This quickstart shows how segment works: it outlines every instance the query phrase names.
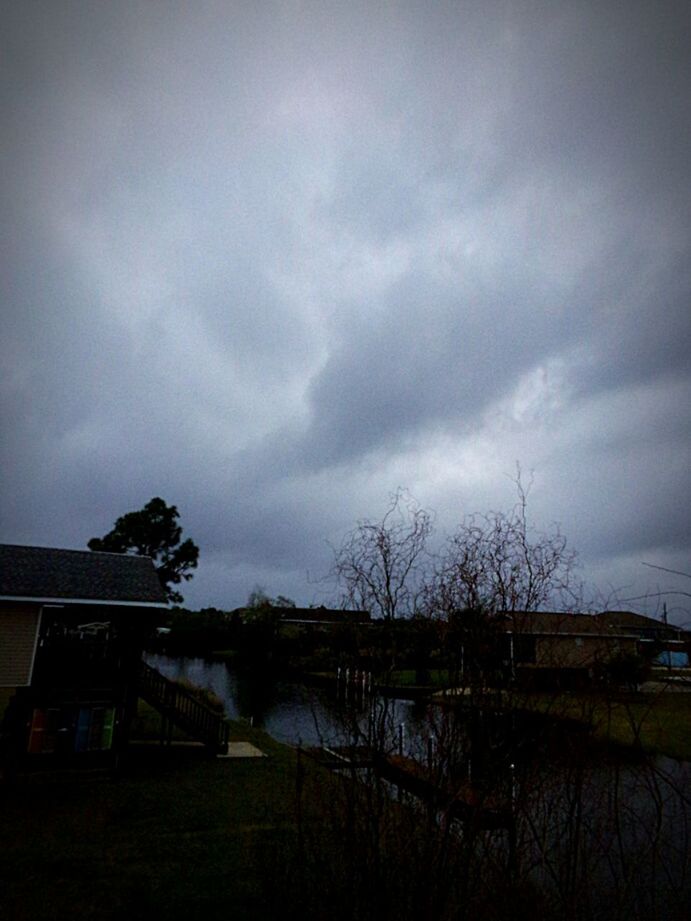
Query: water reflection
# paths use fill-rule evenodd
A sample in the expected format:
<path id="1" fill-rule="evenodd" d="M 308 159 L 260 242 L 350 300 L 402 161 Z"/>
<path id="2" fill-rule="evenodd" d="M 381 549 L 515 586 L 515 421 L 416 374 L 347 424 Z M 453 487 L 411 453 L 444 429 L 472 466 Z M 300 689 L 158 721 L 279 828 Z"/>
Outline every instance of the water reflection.
<path id="1" fill-rule="evenodd" d="M 334 696 L 323 689 L 310 687 L 299 683 L 279 680 L 270 672 L 260 672 L 238 668 L 231 664 L 208 661 L 202 658 L 173 658 L 162 655 L 150 655 L 146 661 L 168 678 L 185 680 L 211 691 L 223 701 L 226 714 L 231 719 L 251 720 L 253 725 L 264 729 L 277 740 L 290 744 L 319 745 L 340 743 L 344 741 L 342 710 Z M 424 718 L 425 709 L 406 701 L 395 701 L 390 703 L 392 735 L 401 723 L 405 724 L 407 739 Z"/>

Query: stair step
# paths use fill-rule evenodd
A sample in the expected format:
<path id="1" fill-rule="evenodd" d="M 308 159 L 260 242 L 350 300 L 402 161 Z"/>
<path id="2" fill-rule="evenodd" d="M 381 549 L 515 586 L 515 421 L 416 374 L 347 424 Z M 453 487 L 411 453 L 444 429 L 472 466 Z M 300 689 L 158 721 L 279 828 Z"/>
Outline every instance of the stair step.
<path id="1" fill-rule="evenodd" d="M 168 679 L 145 662 L 140 662 L 139 695 L 158 710 L 163 716 L 208 747 L 224 750 L 227 745 L 228 727 L 223 716 L 212 710 L 183 688 Z"/>

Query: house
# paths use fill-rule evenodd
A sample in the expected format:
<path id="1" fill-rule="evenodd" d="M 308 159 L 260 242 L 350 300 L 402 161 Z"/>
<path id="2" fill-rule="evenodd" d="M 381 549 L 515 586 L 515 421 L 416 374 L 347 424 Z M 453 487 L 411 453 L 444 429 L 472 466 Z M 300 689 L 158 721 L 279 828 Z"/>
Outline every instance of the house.
<path id="1" fill-rule="evenodd" d="M 633 612 L 621 611 L 608 611 L 597 614 L 576 614 L 561 612 L 503 612 L 496 615 L 496 622 L 504 636 L 503 659 L 512 677 L 525 683 L 537 685 L 559 684 L 569 686 L 586 683 L 601 669 L 618 660 L 640 656 L 652 661 L 657 653 L 668 650 L 684 652 L 689 641 L 681 629 Z"/>
<path id="2" fill-rule="evenodd" d="M 619 632 L 629 633 L 637 637 L 637 652 L 648 660 L 663 661 L 669 664 L 675 663 L 681 666 L 688 666 L 691 649 L 691 634 L 683 628 L 639 614 L 627 611 L 607 611 L 596 615 L 599 621 L 607 624 Z"/>
<path id="3" fill-rule="evenodd" d="M 323 606 L 307 608 L 289 607 L 276 608 L 279 618 L 279 623 L 283 625 L 291 625 L 306 628 L 316 627 L 327 628 L 337 626 L 361 624 L 369 624 L 371 619 L 368 611 L 341 609 L 329 609 Z"/>
<path id="4" fill-rule="evenodd" d="M 43 767 L 113 767 L 126 739 L 135 704 L 143 643 L 167 606 L 165 594 L 150 558 L 119 554 L 0 544 L 0 773 L 24 772 Z"/>

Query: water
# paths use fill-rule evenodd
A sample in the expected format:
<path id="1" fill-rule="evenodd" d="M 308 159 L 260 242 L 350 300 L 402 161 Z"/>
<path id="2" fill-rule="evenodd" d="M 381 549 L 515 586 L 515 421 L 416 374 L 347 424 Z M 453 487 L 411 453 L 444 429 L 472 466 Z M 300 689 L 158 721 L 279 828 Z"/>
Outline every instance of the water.
<path id="1" fill-rule="evenodd" d="M 628 761 L 614 756 L 607 758 L 579 749 L 578 736 L 568 736 L 547 746 L 535 740 L 534 725 L 521 721 L 513 727 L 509 751 L 492 750 L 489 757 L 516 761 L 516 797 L 514 809 L 522 874 L 546 894 L 556 907 L 580 904 L 582 917 L 673 918 L 690 897 L 691 763 L 662 758 Z M 228 718 L 249 720 L 283 743 L 310 745 L 341 744 L 349 740 L 344 728 L 344 706 L 328 691 L 241 670 L 199 658 L 171 658 L 159 655 L 149 657 L 149 663 L 169 678 L 183 679 L 210 690 L 223 701 Z M 443 757 L 443 743 L 458 734 L 461 745 L 469 739 L 467 717 L 407 701 L 381 701 L 375 698 L 371 705 L 387 715 L 386 742 L 392 751 L 398 748 L 400 725 L 404 724 L 403 749 L 424 761 L 431 736 L 435 738 L 434 757 Z M 495 850 L 499 860 L 505 860 L 506 842 L 502 836 L 488 832 L 482 844 L 488 856 Z M 368 710 L 359 712 L 360 726 L 367 724 Z M 481 718 L 487 731 L 489 718 L 485 713 Z"/>
<path id="2" fill-rule="evenodd" d="M 223 702 L 226 715 L 231 719 L 251 721 L 254 726 L 265 730 L 278 741 L 293 745 L 308 745 L 341 744 L 347 740 L 344 728 L 343 707 L 326 689 L 310 687 L 300 683 L 278 680 L 269 673 L 255 674 L 246 670 L 239 670 L 230 664 L 208 661 L 202 658 L 173 658 L 162 655 L 149 655 L 147 662 L 167 678 L 184 680 L 211 691 Z M 388 706 L 388 718 L 392 745 L 397 741 L 399 728 L 403 724 L 406 744 L 424 721 L 424 708 L 407 701 L 391 701 Z"/>

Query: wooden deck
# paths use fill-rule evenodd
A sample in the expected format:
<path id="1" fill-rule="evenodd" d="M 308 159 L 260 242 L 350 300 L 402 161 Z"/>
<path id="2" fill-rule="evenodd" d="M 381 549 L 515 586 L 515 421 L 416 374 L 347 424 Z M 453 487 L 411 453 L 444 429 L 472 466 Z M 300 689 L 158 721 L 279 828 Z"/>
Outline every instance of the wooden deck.
<path id="1" fill-rule="evenodd" d="M 302 750 L 306 755 L 319 762 L 322 766 L 332 769 L 339 769 L 350 768 L 357 769 L 373 767 L 374 763 L 374 756 L 371 749 L 365 746 L 333 746 L 331 747 L 310 747 Z"/>
<path id="2" fill-rule="evenodd" d="M 412 794 L 436 809 L 445 812 L 448 817 L 470 822 L 483 829 L 494 829 L 507 828 L 513 819 L 509 801 L 502 800 L 484 793 L 480 787 L 469 782 L 456 783 L 440 782 L 435 771 L 417 760 L 402 755 L 390 755 L 377 760 L 375 767 L 380 776 L 402 789 Z"/>
<path id="3" fill-rule="evenodd" d="M 385 755 L 363 746 L 341 746 L 305 749 L 304 753 L 316 760 L 324 766 L 333 770 L 370 768 L 380 777 L 403 791 L 410 793 L 436 810 L 445 812 L 448 818 L 472 823 L 479 828 L 489 830 L 510 828 L 513 821 L 511 806 L 508 798 L 499 798 L 484 793 L 480 787 L 468 782 L 454 783 L 442 783 L 433 769 L 415 759 L 401 755 Z"/>

